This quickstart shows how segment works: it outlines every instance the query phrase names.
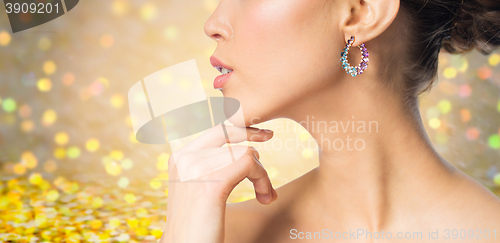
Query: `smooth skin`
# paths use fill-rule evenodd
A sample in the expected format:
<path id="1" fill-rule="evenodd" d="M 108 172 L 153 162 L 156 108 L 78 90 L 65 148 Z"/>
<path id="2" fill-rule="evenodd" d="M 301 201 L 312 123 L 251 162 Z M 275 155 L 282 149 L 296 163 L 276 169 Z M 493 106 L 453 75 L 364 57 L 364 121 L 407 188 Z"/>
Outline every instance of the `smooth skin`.
<path id="1" fill-rule="evenodd" d="M 317 239 L 311 242 L 401 242 L 396 233 L 421 232 L 421 238 L 402 239 L 406 242 L 429 242 L 428 233 L 438 231 L 438 239 L 432 242 L 498 242 L 500 238 L 500 199 L 479 183 L 444 160 L 434 149 L 426 133 L 419 113 L 417 100 L 405 102 L 405 94 L 401 90 L 401 72 L 405 66 L 405 40 L 408 36 L 407 14 L 400 9 L 399 0 L 221 0 L 217 8 L 205 24 L 205 33 L 219 43 L 214 55 L 233 69 L 233 74 L 222 90 L 223 96 L 237 98 L 241 103 L 247 127 L 277 118 L 287 118 L 298 122 L 306 128 L 317 141 L 351 140 L 362 139 L 365 145 L 363 149 L 333 149 L 325 145 L 319 149 L 319 167 L 264 196 L 264 188 L 272 186 L 255 150 L 249 148 L 246 156 L 224 168 L 202 178 L 219 178 L 222 183 L 170 183 L 169 190 L 167 224 L 161 242 L 245 243 L 256 242 L 296 242 L 291 232 L 317 232 L 326 229 L 334 232 L 347 232 L 360 229 L 371 232 L 391 232 L 392 239 L 370 239 L 363 235 L 357 239 Z M 368 69 L 361 75 L 353 78 L 342 69 L 340 63 L 340 52 L 351 35 L 356 37 L 355 46 L 364 42 L 370 54 Z M 337 133 L 315 129 L 305 121 L 314 116 L 314 121 L 352 121 L 377 122 L 379 128 L 373 132 L 344 131 Z M 256 189 L 256 199 L 232 204 L 225 204 L 230 191 L 244 178 L 250 178 Z M 219 133 L 196 138 L 194 144 L 204 144 L 190 150 L 192 154 L 200 153 L 209 146 L 222 146 L 224 138 Z M 273 133 L 248 127 L 248 141 L 268 141 Z M 349 59 L 352 65 L 359 63 L 359 50 L 353 47 Z M 468 232 L 466 238 L 451 239 L 455 230 Z M 175 175 L 175 163 L 169 160 L 169 174 Z M 208 162 L 217 158 L 209 156 L 199 160 Z M 485 240 L 487 229 L 491 235 Z M 471 230 L 475 234 L 469 239 Z"/>

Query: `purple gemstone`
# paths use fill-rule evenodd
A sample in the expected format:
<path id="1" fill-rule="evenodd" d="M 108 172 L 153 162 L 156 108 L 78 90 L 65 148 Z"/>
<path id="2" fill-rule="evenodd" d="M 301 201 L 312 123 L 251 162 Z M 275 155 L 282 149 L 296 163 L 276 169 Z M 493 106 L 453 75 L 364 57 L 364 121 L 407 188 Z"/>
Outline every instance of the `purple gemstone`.
<path id="1" fill-rule="evenodd" d="M 362 48 L 363 53 L 364 52 L 367 52 L 367 49 L 366 48 Z"/>
<path id="2" fill-rule="evenodd" d="M 363 73 L 363 69 L 362 68 L 359 72 L 359 74 L 362 74 Z"/>
<path id="3" fill-rule="evenodd" d="M 365 57 L 368 57 L 370 55 L 368 54 L 370 53 L 367 52 L 363 53 L 364 58 Z"/>
<path id="4" fill-rule="evenodd" d="M 365 48 L 365 44 L 363 42 L 360 46 L 363 48 Z"/>

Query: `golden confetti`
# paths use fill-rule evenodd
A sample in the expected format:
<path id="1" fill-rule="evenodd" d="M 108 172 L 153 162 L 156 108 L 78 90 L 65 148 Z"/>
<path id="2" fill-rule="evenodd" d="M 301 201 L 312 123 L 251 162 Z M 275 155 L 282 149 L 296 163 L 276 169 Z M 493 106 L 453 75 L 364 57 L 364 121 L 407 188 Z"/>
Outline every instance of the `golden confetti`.
<path id="1" fill-rule="evenodd" d="M 128 12 L 130 8 L 128 2 L 124 0 L 114 0 L 112 4 L 112 10 L 114 14 L 120 16 L 124 15 Z"/>
<path id="2" fill-rule="evenodd" d="M 57 115 L 55 111 L 51 109 L 47 109 L 43 114 L 42 119 L 42 125 L 46 127 L 51 126 L 57 119 Z"/>
<path id="3" fill-rule="evenodd" d="M 457 73 L 457 70 L 453 67 L 447 67 L 444 71 L 444 76 L 449 79 L 450 79 L 455 77 Z"/>
<path id="4" fill-rule="evenodd" d="M 494 53 L 489 56 L 488 61 L 489 65 L 494 66 L 498 65 L 500 62 L 500 54 L 496 53 Z"/>
<path id="5" fill-rule="evenodd" d="M 494 178 L 493 180 L 495 184 L 500 186 L 500 173 L 497 173 Z"/>
<path id="6" fill-rule="evenodd" d="M 26 168 L 22 163 L 18 163 L 14 165 L 13 169 L 15 174 L 20 175 L 24 174 L 26 172 Z"/>
<path id="7" fill-rule="evenodd" d="M 168 170 L 168 161 L 170 156 L 169 155 L 165 153 L 161 153 L 158 157 L 156 166 L 159 171 L 164 171 Z"/>
<path id="8" fill-rule="evenodd" d="M 154 228 L 156 229 L 152 229 L 151 231 L 151 235 L 152 235 L 156 238 L 158 239 L 161 238 L 162 234 L 163 236 L 163 231 L 160 229 Z"/>
<path id="9" fill-rule="evenodd" d="M 157 10 L 154 4 L 152 3 L 147 3 L 140 7 L 140 15 L 142 18 L 143 19 L 149 21 L 155 18 L 157 13 Z"/>
<path id="10" fill-rule="evenodd" d="M 47 78 L 42 78 L 37 82 L 37 86 L 39 90 L 43 92 L 47 92 L 51 90 L 52 89 L 52 85 L 51 81 Z"/>
<path id="11" fill-rule="evenodd" d="M 42 176 L 38 173 L 35 173 L 31 174 L 29 178 L 29 182 L 32 184 L 37 185 L 41 184 L 43 180 Z"/>
<path id="12" fill-rule="evenodd" d="M 123 106 L 124 100 L 123 96 L 119 94 L 116 94 L 112 96 L 111 101 L 111 105 L 116 108 L 121 108 Z"/>
<path id="13" fill-rule="evenodd" d="M 135 144 L 138 143 L 140 142 L 136 139 L 136 138 L 135 134 L 132 130 L 129 134 L 129 141 Z"/>
<path id="14" fill-rule="evenodd" d="M 1 31 L 0 34 L 0 46 L 5 46 L 9 45 L 9 44 L 11 40 L 11 36 L 8 32 L 4 31 Z"/>
<path id="15" fill-rule="evenodd" d="M 22 120 L 20 127 L 21 125 L 21 130 L 24 132 L 29 132 L 33 130 L 34 128 L 34 124 L 32 120 L 24 120 L 23 122 Z"/>
<path id="16" fill-rule="evenodd" d="M 136 216 L 139 217 L 143 217 L 147 216 L 148 212 L 145 208 L 140 208 L 136 210 Z"/>
<path id="17" fill-rule="evenodd" d="M 122 160 L 124 155 L 123 156 L 123 152 L 119 150 L 112 150 L 110 153 L 111 158 L 115 159 L 116 160 Z"/>
<path id="18" fill-rule="evenodd" d="M 58 145 L 62 146 L 67 144 L 69 140 L 69 137 L 67 133 L 65 132 L 59 132 L 55 135 L 54 140 Z"/>
<path id="19" fill-rule="evenodd" d="M 92 207 L 94 208 L 98 208 L 102 207 L 104 203 L 103 199 L 99 197 L 96 197 L 92 199 Z"/>
<path id="20" fill-rule="evenodd" d="M 66 150 L 64 148 L 60 147 L 59 147 L 54 150 L 54 157 L 57 159 L 62 159 L 66 157 Z"/>
<path id="21" fill-rule="evenodd" d="M 59 192 L 56 190 L 51 190 L 47 193 L 46 197 L 47 201 L 53 202 L 56 201 L 59 197 Z"/>
<path id="22" fill-rule="evenodd" d="M 108 174 L 115 176 L 120 174 L 122 170 L 121 169 L 120 165 L 115 162 L 116 161 L 111 161 L 111 162 L 105 165 L 105 169 Z"/>
<path id="23" fill-rule="evenodd" d="M 117 218 L 113 218 L 111 219 L 110 219 L 109 223 L 112 228 L 116 228 L 120 226 L 121 225 L 121 221 Z"/>
<path id="24" fill-rule="evenodd" d="M 164 37 L 168 40 L 173 42 L 178 40 L 178 36 L 179 36 L 177 27 L 174 25 L 169 25 L 164 29 L 163 33 Z M 171 79 L 172 78 L 168 79 L 167 77 L 165 84 L 168 84 Z M 213 50 L 210 51 L 213 52 Z"/>
<path id="25" fill-rule="evenodd" d="M 22 162 L 27 168 L 32 169 L 36 167 L 38 163 L 38 161 L 37 159 L 31 151 L 24 151 L 21 156 L 21 160 Z"/>
<path id="26" fill-rule="evenodd" d="M 128 218 L 127 220 L 127 224 L 130 228 L 134 229 L 138 227 L 139 223 L 137 219 L 135 218 Z"/>
<path id="27" fill-rule="evenodd" d="M 132 204 L 136 202 L 136 198 L 134 194 L 130 193 L 127 193 L 124 198 L 127 203 Z"/>
<path id="28" fill-rule="evenodd" d="M 150 187 L 156 190 L 157 189 L 161 188 L 162 184 L 162 182 L 157 180 L 151 180 L 150 183 Z"/>
<path id="29" fill-rule="evenodd" d="M 444 99 L 440 101 L 437 106 L 442 114 L 448 114 L 450 111 L 452 107 L 452 105 L 450 101 L 445 99 Z"/>
<path id="30" fill-rule="evenodd" d="M 118 182 L 118 186 L 122 188 L 127 188 L 128 184 L 129 186 L 129 182 L 128 178 L 124 177 L 123 177 L 121 178 L 120 178 Z"/>
<path id="31" fill-rule="evenodd" d="M 441 121 L 437 118 L 433 118 L 429 120 L 429 126 L 434 129 L 436 129 L 440 127 L 441 125 Z"/>
<path id="32" fill-rule="evenodd" d="M 46 75 L 50 75 L 54 73 L 56 70 L 56 64 L 51 60 L 44 62 L 43 69 L 43 70 Z"/>
<path id="33" fill-rule="evenodd" d="M 133 161 L 130 159 L 124 159 L 121 161 L 121 165 L 122 169 L 127 170 L 131 169 L 133 165 Z"/>
<path id="34" fill-rule="evenodd" d="M 90 223 L 90 227 L 93 229 L 97 229 L 101 228 L 103 224 L 101 220 L 97 219 L 93 220 Z"/>
<path id="35" fill-rule="evenodd" d="M 218 0 L 205 0 L 205 8 L 209 13 L 213 13 L 217 6 L 219 2 Z"/>
<path id="36" fill-rule="evenodd" d="M 86 145 L 86 149 L 90 152 L 94 152 L 98 150 L 100 146 L 100 145 L 99 141 L 95 138 L 90 138 L 92 139 L 87 140 Z"/>
<path id="37" fill-rule="evenodd" d="M 109 86 L 109 82 L 106 78 L 102 77 L 100 77 L 96 80 L 96 82 L 103 84 L 105 88 L 108 88 Z"/>
<path id="38" fill-rule="evenodd" d="M 75 159 L 79 157 L 81 153 L 79 148 L 76 146 L 73 146 L 69 147 L 66 153 L 68 158 L 73 159 Z"/>

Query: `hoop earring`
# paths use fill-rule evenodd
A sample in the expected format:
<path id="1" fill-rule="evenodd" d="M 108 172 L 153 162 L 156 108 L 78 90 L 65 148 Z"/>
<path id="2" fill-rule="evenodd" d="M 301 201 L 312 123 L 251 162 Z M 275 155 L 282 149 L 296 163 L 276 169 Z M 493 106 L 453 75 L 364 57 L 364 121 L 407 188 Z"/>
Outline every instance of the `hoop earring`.
<path id="1" fill-rule="evenodd" d="M 347 73 L 354 77 L 358 75 L 363 73 L 367 68 L 369 59 L 368 58 L 369 54 L 366 48 L 364 43 L 358 46 L 360 48 L 361 52 L 361 61 L 359 65 L 357 66 L 351 66 L 348 61 L 348 53 L 350 48 L 354 42 L 355 38 L 354 36 L 351 36 L 349 40 L 347 42 L 346 46 L 341 53 L 341 59 L 340 57 L 342 67 L 346 72 Z"/>

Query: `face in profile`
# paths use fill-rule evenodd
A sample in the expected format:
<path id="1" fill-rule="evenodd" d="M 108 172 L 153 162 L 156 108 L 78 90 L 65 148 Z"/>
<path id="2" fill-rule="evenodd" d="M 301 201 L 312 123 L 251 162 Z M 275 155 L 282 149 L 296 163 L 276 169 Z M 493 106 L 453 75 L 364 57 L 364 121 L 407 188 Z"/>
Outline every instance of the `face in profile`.
<path id="1" fill-rule="evenodd" d="M 223 83 L 221 90 L 225 97 L 231 97 L 240 101 L 247 126 L 280 117 L 291 117 L 298 105 L 320 94 L 331 87 L 332 83 L 338 75 L 345 74 L 339 65 L 340 51 L 344 43 L 344 38 L 340 33 L 335 14 L 335 1 L 323 0 L 259 0 L 255 1 L 237 0 L 221 0 L 217 8 L 206 22 L 204 28 L 206 34 L 218 44 L 213 56 L 233 71 L 228 80 Z"/>

